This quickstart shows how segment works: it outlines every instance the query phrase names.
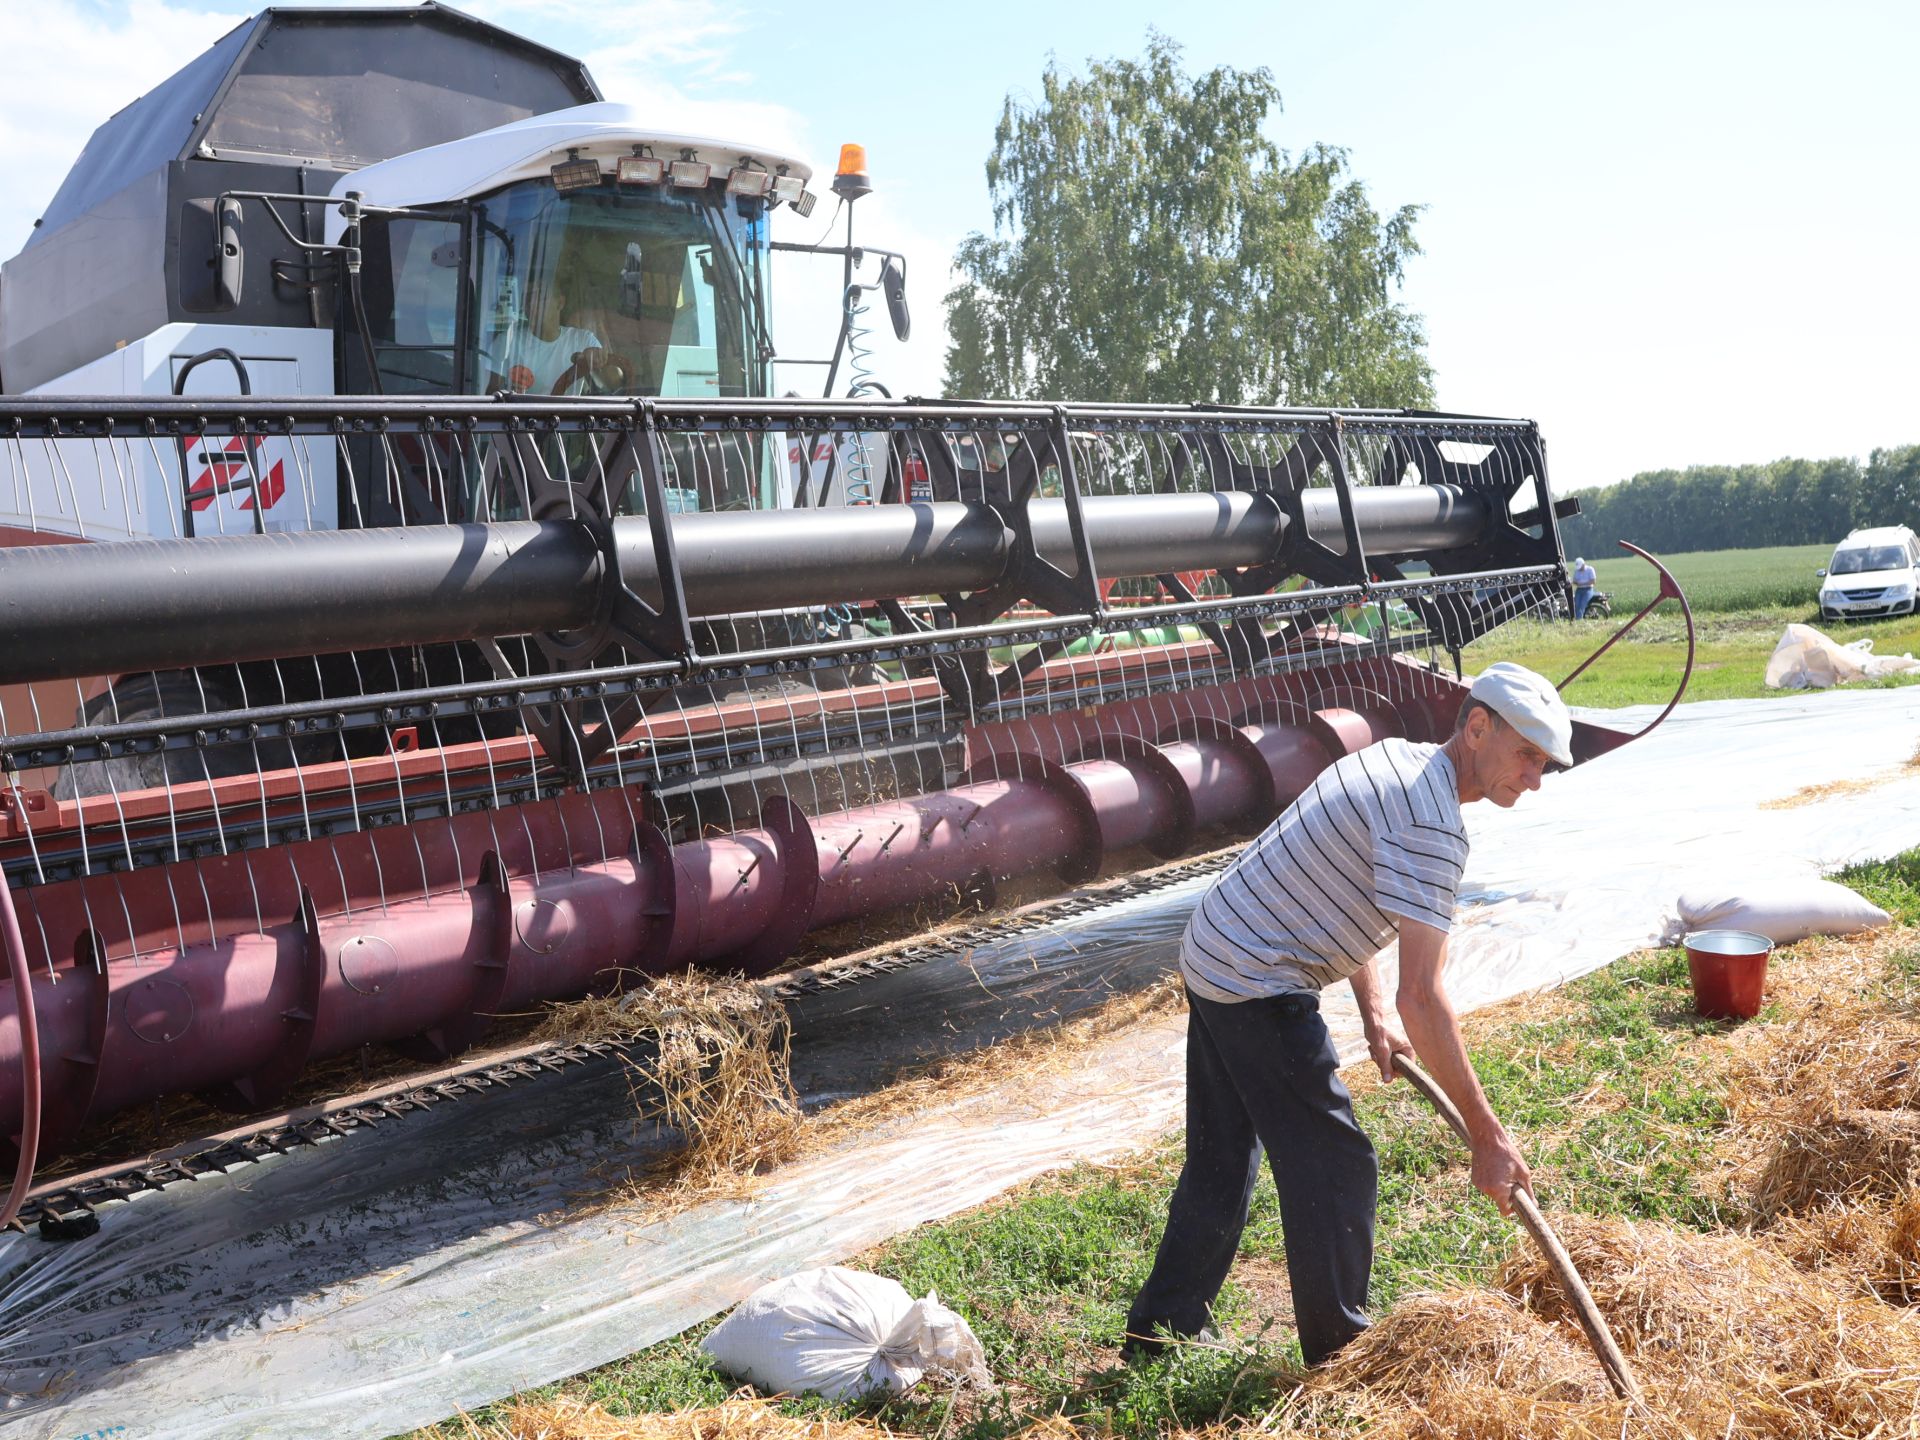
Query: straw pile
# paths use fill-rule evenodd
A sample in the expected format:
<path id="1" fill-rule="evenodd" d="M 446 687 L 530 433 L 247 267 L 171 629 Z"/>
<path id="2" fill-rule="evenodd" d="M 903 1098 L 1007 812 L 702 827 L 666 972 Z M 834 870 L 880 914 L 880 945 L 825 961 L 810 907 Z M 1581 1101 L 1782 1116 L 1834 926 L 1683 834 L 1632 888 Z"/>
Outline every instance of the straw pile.
<path id="1" fill-rule="evenodd" d="M 1885 1229 L 1899 1200 L 1920 1183 L 1920 1028 L 1907 1016 L 1861 992 L 1838 987 L 1810 1002 L 1787 1023 L 1756 1030 L 1733 1062 L 1729 1076 L 1731 1179 L 1744 1190 L 1754 1223 L 1765 1228 L 1819 1212 L 1866 1209 L 1869 1214 L 1822 1221 L 1841 1248 L 1855 1247 L 1863 1227 Z M 1805 1249 L 1805 1227 L 1795 1243 Z"/>
<path id="2" fill-rule="evenodd" d="M 701 1197 L 738 1185 L 790 1157 L 798 1148 L 803 1120 L 790 1077 L 790 1031 L 784 1007 L 756 986 L 740 981 L 690 974 L 659 978 L 646 988 L 618 996 L 589 998 L 554 1010 L 538 1039 L 639 1041 L 644 1055 L 632 1062 L 632 1088 L 639 1118 L 677 1134 L 685 1144 L 668 1158 L 675 1190 Z"/>
<path id="3" fill-rule="evenodd" d="M 1783 1218 L 1767 1231 L 1768 1241 L 1791 1262 L 1806 1270 L 1830 1270 L 1854 1280 L 1859 1286 L 1893 1305 L 1920 1304 L 1920 1190 L 1908 1189 L 1887 1208 L 1860 1206 L 1832 1209 Z"/>
<path id="4" fill-rule="evenodd" d="M 1546 1260 L 1519 1237 L 1492 1290 L 1410 1297 L 1302 1388 L 1294 1419 L 1302 1428 L 1398 1437 L 1584 1437 L 1865 1436 L 1920 1434 L 1920 1308 L 1920 1208 L 1920 1023 L 1872 977 L 1914 940 L 1912 930 L 1795 946 L 1791 966 L 1776 966 L 1768 997 L 1784 1012 L 1781 1021 L 1696 1038 L 1680 1061 L 1725 1080 L 1729 1117 L 1720 1176 L 1734 1214 L 1746 1209 L 1750 1231 L 1702 1235 L 1661 1225 L 1555 1216 L 1554 1223 L 1648 1396 L 1651 1415 L 1635 1417 L 1609 1393 Z"/>
<path id="5" fill-rule="evenodd" d="M 1831 799 L 1863 794 L 1899 780 L 1910 778 L 1920 769 L 1920 752 L 1900 765 L 1869 776 L 1805 786 L 1789 795 L 1761 803 L 1759 808 L 1767 810 L 1793 809 Z"/>
<path id="6" fill-rule="evenodd" d="M 1609 1394 L 1550 1268 L 1529 1243 L 1515 1249 L 1501 1270 L 1498 1291 L 1415 1297 L 1399 1306 L 1307 1384 L 1303 1419 L 1340 1411 L 1368 1422 L 1368 1433 L 1386 1436 L 1518 1437 L 1719 1436 L 1813 1437 L 1907 1433 L 1920 1426 L 1920 1315 L 1866 1295 L 1839 1269 L 1801 1269 L 1792 1258 L 1749 1236 L 1692 1234 L 1657 1225 L 1556 1216 L 1554 1222 L 1647 1394 L 1651 1415 L 1634 1417 Z"/>
<path id="7" fill-rule="evenodd" d="M 640 1121 L 664 1126 L 687 1142 L 646 1173 L 622 1175 L 601 1195 L 578 1197 L 574 1205 L 642 1201 L 668 1210 L 718 1196 L 741 1194 L 758 1178 L 786 1161 L 856 1142 L 861 1134 L 915 1112 L 1003 1087 L 1015 1079 L 1071 1070 L 1086 1050 L 1129 1025 L 1179 1010 L 1185 996 L 1177 975 L 1113 997 L 1066 1022 L 1018 1033 L 986 1047 L 906 1071 L 878 1090 L 839 1102 L 810 1116 L 802 1113 L 790 1076 L 791 1034 L 785 1007 L 752 982 L 687 975 L 655 979 L 645 990 L 555 1006 L 535 1039 L 640 1041 L 641 1053 L 632 1060 L 632 1091 Z"/>
<path id="8" fill-rule="evenodd" d="M 739 1396 L 713 1407 L 669 1413 L 617 1417 L 599 1405 L 563 1397 L 547 1401 L 519 1401 L 508 1404 L 497 1421 L 483 1425 L 467 1419 L 459 1431 L 440 1428 L 446 1440 L 560 1440 L 880 1440 L 892 1433 L 866 1422 L 820 1419 L 803 1420 L 782 1414 L 773 1404 L 748 1396 Z"/>

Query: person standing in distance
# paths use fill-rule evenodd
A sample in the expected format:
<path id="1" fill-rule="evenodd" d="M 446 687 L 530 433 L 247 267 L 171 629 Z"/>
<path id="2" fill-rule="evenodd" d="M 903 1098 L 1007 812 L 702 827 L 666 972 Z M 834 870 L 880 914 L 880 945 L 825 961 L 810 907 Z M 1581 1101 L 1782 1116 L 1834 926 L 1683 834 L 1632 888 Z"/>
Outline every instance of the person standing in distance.
<path id="1" fill-rule="evenodd" d="M 1474 680 L 1449 740 L 1439 745 L 1385 739 L 1329 766 L 1217 879 L 1197 907 L 1183 938 L 1181 968 L 1189 1002 L 1186 1157 L 1151 1274 L 1131 1306 L 1122 1353 L 1130 1359 L 1159 1352 L 1171 1337 L 1199 1336 L 1234 1259 L 1264 1148 L 1278 1191 L 1293 1303 L 1304 1359 L 1319 1365 L 1365 1328 L 1378 1174 L 1373 1148 L 1357 1124 L 1318 1002 L 1323 988 L 1346 979 L 1356 995 L 1371 1059 L 1390 1082 L 1395 1053 L 1415 1054 L 1458 1107 L 1472 1136 L 1472 1182 L 1508 1214 L 1513 1186 L 1531 1187 L 1530 1170 L 1480 1089 L 1443 984 L 1455 893 L 1469 848 L 1460 806 L 1486 798 L 1505 809 L 1538 786 L 1548 764 L 1571 765 L 1571 717 L 1549 681 L 1519 665 L 1500 661 Z M 1399 940 L 1398 1027 L 1388 1019 L 1373 961 L 1397 932 Z"/>
<path id="2" fill-rule="evenodd" d="M 1594 567 L 1582 557 L 1576 557 L 1571 579 L 1574 587 L 1573 600 L 1573 618 L 1577 620 L 1583 618 L 1595 592 L 1597 573 Z"/>

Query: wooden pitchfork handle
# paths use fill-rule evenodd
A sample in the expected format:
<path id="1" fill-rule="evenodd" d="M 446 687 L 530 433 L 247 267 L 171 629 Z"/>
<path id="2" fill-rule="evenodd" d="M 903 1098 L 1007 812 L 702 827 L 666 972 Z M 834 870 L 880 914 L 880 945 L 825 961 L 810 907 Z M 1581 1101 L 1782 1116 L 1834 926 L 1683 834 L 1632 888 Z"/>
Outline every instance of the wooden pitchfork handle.
<path id="1" fill-rule="evenodd" d="M 1551 1263 L 1615 1394 L 1643 1413 L 1648 1407 L 1635 1377 L 1565 1248 L 1544 1217 L 1531 1194 L 1523 1187 L 1515 1184 L 1510 1197 L 1522 1223 Z M 1403 1052 L 1394 1053 L 1394 1068 L 1419 1090 L 1462 1141 L 1471 1144 L 1464 1121 L 1451 1100 L 1425 1071 Z"/>

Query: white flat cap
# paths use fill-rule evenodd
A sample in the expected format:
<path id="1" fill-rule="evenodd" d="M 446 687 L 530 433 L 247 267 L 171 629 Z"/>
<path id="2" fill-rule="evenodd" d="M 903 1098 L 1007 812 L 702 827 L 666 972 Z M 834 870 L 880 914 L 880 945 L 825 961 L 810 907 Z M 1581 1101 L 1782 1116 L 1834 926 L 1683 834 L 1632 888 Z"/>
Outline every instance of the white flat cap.
<path id="1" fill-rule="evenodd" d="M 1529 741 L 1562 766 L 1571 766 L 1572 718 L 1557 691 L 1544 677 L 1516 663 L 1504 661 L 1492 664 L 1474 680 L 1469 692 L 1471 698 L 1483 702 Z"/>

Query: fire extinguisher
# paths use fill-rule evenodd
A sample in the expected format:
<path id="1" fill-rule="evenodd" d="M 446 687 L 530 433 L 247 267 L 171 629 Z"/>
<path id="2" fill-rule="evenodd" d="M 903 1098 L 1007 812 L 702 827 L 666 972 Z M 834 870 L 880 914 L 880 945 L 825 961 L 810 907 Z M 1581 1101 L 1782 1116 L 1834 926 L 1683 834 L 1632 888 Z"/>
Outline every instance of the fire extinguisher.
<path id="1" fill-rule="evenodd" d="M 906 499 L 911 502 L 932 502 L 933 496 L 929 471 L 924 459 L 916 454 L 905 458 L 902 469 Z"/>

